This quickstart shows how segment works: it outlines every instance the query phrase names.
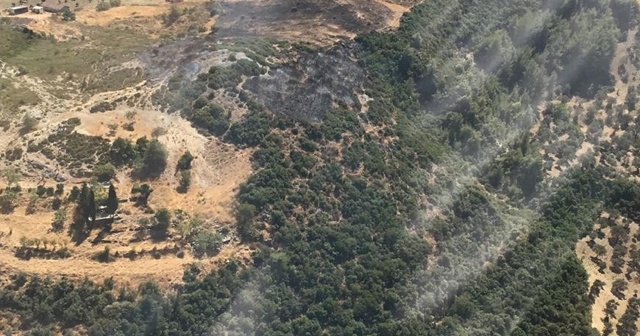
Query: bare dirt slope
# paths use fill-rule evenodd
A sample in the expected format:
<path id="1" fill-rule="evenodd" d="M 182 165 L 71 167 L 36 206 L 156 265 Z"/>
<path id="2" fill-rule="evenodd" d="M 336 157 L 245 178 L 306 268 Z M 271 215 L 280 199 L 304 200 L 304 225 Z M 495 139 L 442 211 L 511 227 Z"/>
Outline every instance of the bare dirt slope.
<path id="1" fill-rule="evenodd" d="M 177 113 L 169 114 L 151 102 L 151 97 L 173 73 L 183 71 L 185 65 L 194 65 L 193 77 L 211 66 L 229 60 L 229 50 L 216 50 L 218 36 L 229 38 L 252 36 L 328 45 L 342 38 L 351 38 L 363 31 L 398 27 L 401 16 L 416 2 L 412 0 L 362 0 L 276 1 L 222 0 L 218 2 L 190 1 L 172 5 L 160 0 L 124 0 L 121 6 L 98 13 L 90 1 L 77 0 L 76 22 L 63 22 L 54 16 L 29 14 L 10 18 L 12 23 L 52 37 L 48 52 L 66 62 L 49 71 L 39 62 L 27 65 L 28 73 L 20 72 L 20 66 L 0 61 L 0 81 L 12 92 L 22 92 L 33 99 L 19 99 L 18 108 L 1 108 L 0 115 L 3 129 L 0 133 L 0 171 L 16 170 L 21 188 L 12 210 L 0 215 L 0 281 L 15 272 L 76 278 L 89 277 L 98 281 L 109 275 L 120 282 L 135 284 L 152 278 L 164 285 L 179 282 L 185 265 L 196 262 L 206 269 L 232 258 L 248 262 L 252 247 L 240 243 L 236 236 L 232 211 L 238 188 L 253 173 L 250 161 L 252 149 L 240 149 L 215 137 L 203 135 Z M 167 168 L 159 178 L 145 181 L 133 180 L 130 168 L 120 169 L 112 181 L 121 201 L 117 218 L 110 229 L 95 228 L 85 237 L 74 237 L 68 232 L 74 213 L 74 201 L 63 202 L 60 213 L 66 214 L 63 232 L 52 232 L 52 224 L 56 215 L 53 204 L 56 199 L 66 200 L 71 189 L 87 181 L 104 194 L 92 178 L 98 159 L 117 137 L 134 141 L 141 137 L 157 138 L 168 150 Z M 187 224 L 194 218 L 201 218 L 203 230 L 220 233 L 224 239 L 218 254 L 199 259 L 185 238 Z M 173 219 L 167 236 L 161 241 L 150 236 L 149 223 L 153 221 L 153 210 L 171 209 Z M 179 157 L 187 151 L 194 155 L 190 189 L 178 193 L 179 177 L 175 168 Z M 133 185 L 147 183 L 153 191 L 148 202 L 149 208 L 137 206 L 131 201 Z M 174 63 L 159 63 L 154 51 L 161 50 L 164 43 L 173 44 L 179 51 L 168 56 Z M 236 120 L 243 113 L 235 100 L 216 102 L 228 109 Z M 122 56 L 138 44 L 150 45 L 159 40 L 164 41 L 137 55 Z M 111 42 L 124 52 L 115 58 L 108 51 L 113 34 L 122 34 Z M 113 259 L 110 263 L 97 262 L 97 257 L 106 247 Z M 164 18 L 174 5 L 179 15 L 172 23 Z M 25 115 L 36 120 L 33 129 L 23 130 Z M 65 190 L 59 195 L 35 192 L 56 188 L 58 184 Z M 8 179 L 1 178 L 0 188 L 7 188 Z M 109 107 L 98 112 L 93 110 L 102 104 Z M 132 32 L 123 43 L 123 32 Z M 184 34 L 190 38 L 172 39 Z"/>
<path id="2" fill-rule="evenodd" d="M 0 153 L 17 148 L 24 148 L 20 159 L 0 162 L 0 171 L 12 166 L 22 173 L 20 185 L 23 189 L 12 212 L 0 215 L 0 263 L 5 269 L 43 275 L 65 275 L 71 277 L 88 277 L 100 280 L 107 274 L 122 282 L 136 283 L 152 278 L 163 284 L 169 284 L 180 279 L 185 265 L 197 261 L 208 267 L 227 258 L 248 256 L 249 248 L 238 243 L 233 234 L 231 211 L 238 186 L 251 174 L 250 149 L 240 150 L 215 138 L 204 136 L 178 115 L 167 114 L 150 104 L 147 97 L 155 90 L 155 86 L 136 86 L 116 91 L 99 93 L 83 100 L 81 94 L 67 91 L 71 99 L 60 99 L 50 95 L 51 86 L 28 75 L 17 76 L 16 69 L 5 65 L 2 75 L 28 86 L 41 97 L 43 102 L 23 109 L 39 119 L 36 130 L 24 135 L 20 133 L 20 113 L 6 131 L 0 133 Z M 36 199 L 32 210 L 27 210 L 32 199 L 32 190 L 40 185 L 46 188 L 62 184 L 67 194 L 72 187 L 92 179 L 69 171 L 55 159 L 36 151 L 30 153 L 25 146 L 28 142 L 39 143 L 59 131 L 61 124 L 73 118 L 79 121 L 74 131 L 83 136 L 100 137 L 110 142 L 119 137 L 134 141 L 141 137 L 153 138 L 154 134 L 168 149 L 168 167 L 160 178 L 146 182 L 154 189 L 148 203 L 151 209 L 169 208 L 174 213 L 185 212 L 188 216 L 201 218 L 207 230 L 231 232 L 218 255 L 198 261 L 190 253 L 177 228 L 187 220 L 175 219 L 169 237 L 162 241 L 153 241 L 141 228 L 142 221 L 150 222 L 152 216 L 129 202 L 121 203 L 119 219 L 107 235 L 97 230 L 77 244 L 67 232 L 53 233 L 50 228 L 55 215 L 51 205 L 53 198 L 45 196 Z M 190 151 L 195 158 L 192 165 L 192 185 L 185 194 L 177 192 L 179 180 L 174 168 L 179 158 L 186 151 Z M 120 198 L 129 198 L 131 187 L 135 184 L 127 170 L 119 172 L 113 183 Z M 40 255 L 27 260 L 17 254 L 25 239 L 41 239 L 48 242 L 48 246 L 37 246 Z M 121 256 L 133 250 L 138 255 L 134 258 L 119 257 L 112 263 L 98 263 L 93 257 L 106 247 Z M 135 96 L 142 97 L 136 101 L 116 103 L 113 109 L 105 112 L 91 113 L 91 108 L 101 103 Z M 74 204 L 63 205 L 68 218 L 66 225 L 70 225 Z M 52 254 L 64 248 L 69 249 L 71 257 L 59 258 Z M 151 253 L 156 250 L 162 251 L 159 259 Z M 1 181 L 0 187 L 6 187 L 6 181 Z M 185 251 L 184 256 L 178 256 L 178 251 Z"/>
<path id="3" fill-rule="evenodd" d="M 303 1 L 287 0 L 269 0 L 263 1 L 241 0 L 222 0 L 221 5 L 223 12 L 218 21 L 219 33 L 221 37 L 240 36 L 267 36 L 292 41 L 302 41 L 325 45 L 333 43 L 342 38 L 352 38 L 360 32 L 398 26 L 400 18 L 404 12 L 408 11 L 417 1 L 353 0 L 307 0 Z"/>

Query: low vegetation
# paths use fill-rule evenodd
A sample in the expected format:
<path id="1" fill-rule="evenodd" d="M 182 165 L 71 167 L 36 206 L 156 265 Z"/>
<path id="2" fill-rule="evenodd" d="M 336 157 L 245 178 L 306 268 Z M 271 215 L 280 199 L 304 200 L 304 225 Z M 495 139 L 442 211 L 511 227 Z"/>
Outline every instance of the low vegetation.
<path id="1" fill-rule="evenodd" d="M 144 49 L 149 41 L 145 36 L 129 29 L 114 28 L 106 29 L 93 29 L 88 32 L 89 39 L 57 42 L 53 39 L 33 32 L 27 29 L 23 30 L 16 29 L 4 22 L 0 22 L 0 59 L 10 65 L 23 69 L 23 72 L 45 79 L 51 79 L 62 74 L 71 74 L 73 78 L 82 78 L 95 72 L 107 74 L 110 67 L 121 64 L 138 52 Z M 106 85 L 109 80 L 109 76 L 102 76 L 97 79 Z M 77 48 L 83 48 L 83 57 L 76 57 Z M 22 94 L 29 94 L 28 89 Z M 112 39 L 117 34 L 118 39 Z M 44 58 L 48 62 L 41 62 Z"/>

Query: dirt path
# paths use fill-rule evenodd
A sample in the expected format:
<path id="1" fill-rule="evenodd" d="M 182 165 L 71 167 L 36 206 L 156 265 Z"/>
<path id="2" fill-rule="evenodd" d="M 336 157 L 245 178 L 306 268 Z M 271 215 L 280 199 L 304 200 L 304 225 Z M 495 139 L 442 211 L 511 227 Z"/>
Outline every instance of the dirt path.
<path id="1" fill-rule="evenodd" d="M 383 5 L 389 9 L 393 13 L 387 20 L 387 26 L 394 28 L 398 28 L 400 25 L 400 20 L 403 14 L 411 9 L 412 5 L 402 5 L 383 0 L 377 0 L 375 1 Z"/>

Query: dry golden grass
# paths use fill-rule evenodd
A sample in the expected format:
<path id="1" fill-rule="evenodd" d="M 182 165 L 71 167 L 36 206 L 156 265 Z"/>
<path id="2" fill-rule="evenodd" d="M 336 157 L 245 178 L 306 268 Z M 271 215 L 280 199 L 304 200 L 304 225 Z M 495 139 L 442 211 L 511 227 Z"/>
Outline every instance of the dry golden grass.
<path id="1" fill-rule="evenodd" d="M 601 332 L 604 328 L 603 318 L 607 315 L 603 312 L 607 302 L 610 300 L 616 301 L 619 305 L 615 312 L 615 318 L 609 320 L 614 327 L 624 312 L 627 306 L 627 300 L 621 300 L 614 296 L 611 291 L 612 285 L 615 280 L 626 280 L 628 288 L 625 292 L 627 299 L 640 292 L 640 279 L 637 274 L 632 275 L 632 279 L 628 279 L 624 276 L 627 272 L 627 264 L 622 269 L 620 274 L 615 273 L 608 267 L 601 274 L 598 267 L 591 259 L 598 256 L 587 244 L 589 237 L 585 237 L 576 244 L 576 253 L 578 257 L 582 262 L 589 276 L 589 285 L 591 285 L 597 280 L 606 283 L 592 306 L 592 326 Z M 611 258 L 613 251 L 613 247 L 607 242 L 611 235 L 611 227 L 602 228 L 605 237 L 595 239 L 595 243 L 605 247 L 606 253 L 599 258 L 607 263 L 607 267 L 611 265 Z M 639 228 L 638 224 L 633 222 L 629 224 L 630 232 L 629 236 L 632 237 L 639 232 Z M 631 238 L 627 244 L 628 251 L 632 245 L 637 245 Z M 622 225 L 623 218 L 618 218 L 616 221 L 618 225 Z M 603 213 L 601 218 L 609 218 L 609 214 Z M 624 258 L 627 263 L 629 261 L 629 252 Z M 595 224 L 594 229 L 601 228 L 600 224 Z M 636 323 L 640 328 L 640 320 Z"/>

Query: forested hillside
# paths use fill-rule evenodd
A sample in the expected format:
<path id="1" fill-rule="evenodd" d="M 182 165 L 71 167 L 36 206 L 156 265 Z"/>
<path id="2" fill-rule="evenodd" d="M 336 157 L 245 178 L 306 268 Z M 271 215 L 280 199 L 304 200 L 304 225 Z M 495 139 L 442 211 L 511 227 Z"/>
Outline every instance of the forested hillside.
<path id="1" fill-rule="evenodd" d="M 578 240 L 588 234 L 602 211 L 614 211 L 637 222 L 640 188 L 635 180 L 577 151 L 592 137 L 579 126 L 594 123 L 570 101 L 596 101 L 594 109 L 600 111 L 616 80 L 609 71 L 618 43 L 627 39 L 628 32 L 637 29 L 638 5 L 633 0 L 433 0 L 417 5 L 402 17 L 398 30 L 360 34 L 352 43 L 320 51 L 307 46 L 254 46 L 253 59 L 280 58 L 282 68 L 304 53 L 350 54 L 368 77 L 361 102 L 338 103 L 319 117 L 305 117 L 306 111 L 294 111 L 289 115 L 268 110 L 256 90 L 236 91 L 243 78 L 257 78 L 265 72 L 259 63 L 239 62 L 227 68 L 214 68 L 192 81 L 177 76 L 163 93 L 165 107 L 180 113 L 200 129 L 240 148 L 253 148 L 253 173 L 240 188 L 234 215 L 241 240 L 257 247 L 249 264 L 233 261 L 207 274 L 195 266 L 184 271 L 183 283 L 165 292 L 152 282 L 128 289 L 108 279 L 101 283 L 39 278 L 18 274 L 0 292 L 0 306 L 5 317 L 20 319 L 20 329 L 38 336 L 64 330 L 67 334 L 122 335 L 598 335 L 592 324 L 588 275 L 573 249 Z M 208 90 L 222 90 L 247 104 L 247 113 L 236 119 L 221 112 Z M 632 335 L 638 317 L 637 304 L 621 325 L 616 333 Z M 636 127 L 635 104 L 624 106 L 629 132 Z M 562 174 L 550 173 L 562 165 Z"/>

